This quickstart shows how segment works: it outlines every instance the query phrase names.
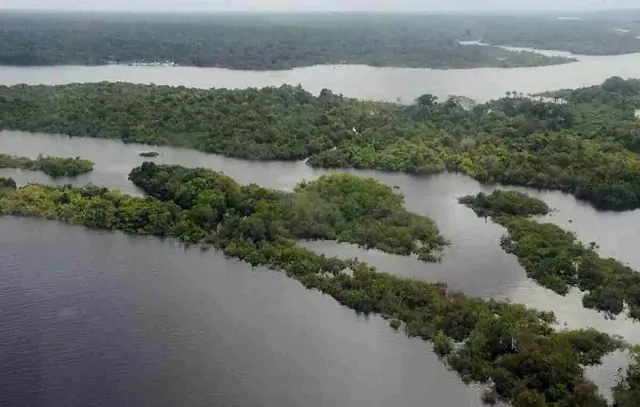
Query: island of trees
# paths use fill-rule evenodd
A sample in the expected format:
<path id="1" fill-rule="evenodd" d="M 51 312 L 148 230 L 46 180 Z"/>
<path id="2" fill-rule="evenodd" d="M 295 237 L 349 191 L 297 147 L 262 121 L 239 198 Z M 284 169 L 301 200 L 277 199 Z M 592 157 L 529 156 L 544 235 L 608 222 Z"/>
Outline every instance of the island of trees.
<path id="1" fill-rule="evenodd" d="M 140 152 L 139 155 L 141 157 L 147 158 L 151 158 L 159 156 L 159 153 L 154 151 L 148 151 L 146 152 Z"/>
<path id="2" fill-rule="evenodd" d="M 571 287 L 578 287 L 583 293 L 583 306 L 603 311 L 612 317 L 626 311 L 630 318 L 640 320 L 640 273 L 611 258 L 605 259 L 598 256 L 593 243 L 585 247 L 572 232 L 565 231 L 552 223 L 541 223 L 528 217 L 532 215 L 546 215 L 550 208 L 542 201 L 519 192 L 498 190 L 488 195 L 481 193 L 475 196 L 461 197 L 460 202 L 471 208 L 478 216 L 489 217 L 507 229 L 508 234 L 502 238 L 501 245 L 507 252 L 516 255 L 528 276 L 540 284 L 562 295 L 566 295 Z"/>
<path id="3" fill-rule="evenodd" d="M 54 178 L 69 177 L 73 177 L 93 171 L 94 162 L 78 157 L 72 158 L 52 157 L 39 155 L 35 160 L 27 157 L 20 157 L 4 154 L 0 154 L 0 168 L 11 168 L 22 169 L 32 171 L 40 171 Z"/>
<path id="4" fill-rule="evenodd" d="M 5 12 L 0 17 L 0 65 L 91 65 L 141 63 L 261 70 L 284 69 L 323 64 L 363 64 L 375 66 L 446 68 L 503 67 L 538 66 L 573 62 L 572 58 L 547 56 L 532 52 L 516 52 L 494 46 L 464 45 L 457 41 L 472 33 L 467 28 L 474 20 L 441 16 L 378 15 L 374 14 L 256 15 L 223 14 L 211 15 L 137 15 L 93 14 L 89 16 L 78 14 L 45 14 Z M 473 31 L 479 34 L 481 30 L 473 27 Z"/>
<path id="5" fill-rule="evenodd" d="M 635 109 L 640 108 L 640 81 L 613 77 L 596 87 L 553 93 L 550 97 L 568 99 L 562 104 L 510 93 L 503 98 L 466 109 L 456 98 L 441 102 L 431 95 L 423 95 L 411 106 L 353 100 L 323 90 L 317 97 L 298 87 L 284 86 L 277 88 L 235 90 L 219 89 L 206 90 L 117 83 L 80 84 L 59 86 L 26 86 L 0 87 L 0 128 L 9 129 L 119 139 L 123 141 L 182 146 L 244 159 L 307 160 L 309 165 L 321 167 L 377 169 L 387 171 L 402 171 L 413 174 L 431 174 L 445 171 L 462 172 L 482 182 L 511 184 L 566 191 L 600 209 L 625 210 L 640 207 L 640 122 L 635 116 Z"/>
<path id="6" fill-rule="evenodd" d="M 43 217 L 94 228 L 120 230 L 129 234 L 173 237 L 191 244 L 209 244 L 232 257 L 283 271 L 309 288 L 320 290 L 356 312 L 382 314 L 395 328 L 403 327 L 407 334 L 431 341 L 435 352 L 466 381 L 485 384 L 487 390 L 483 398 L 489 402 L 503 400 L 517 407 L 574 406 L 606 407 L 607 403 L 584 374 L 584 367 L 600 363 L 603 355 L 626 346 L 620 340 L 593 330 L 553 330 L 553 314 L 526 309 L 521 305 L 469 297 L 449 289 L 443 284 L 404 279 L 380 272 L 358 261 L 324 257 L 298 245 L 297 239 L 333 237 L 361 244 L 371 238 L 378 242 L 376 222 L 385 223 L 384 230 L 391 236 L 413 236 L 412 242 L 396 242 L 392 239 L 369 245 L 393 251 L 398 247 L 407 253 L 417 250 L 412 243 L 426 233 L 433 247 L 443 245 L 429 220 L 396 209 L 402 198 L 377 182 L 342 174 L 326 176 L 317 181 L 300 184 L 292 194 L 253 186 L 242 186 L 224 175 L 212 171 L 146 163 L 131 172 L 130 179 L 149 196 L 133 197 L 98 187 L 58 187 L 35 185 L 0 190 L 0 214 Z M 615 393 L 617 405 L 627 407 L 637 392 L 634 375 L 622 377 Z M 408 216 L 414 216 L 407 232 L 400 233 Z M 304 214 L 308 219 L 307 223 L 292 222 L 292 218 Z M 315 202 L 314 208 L 307 208 L 311 199 Z"/>

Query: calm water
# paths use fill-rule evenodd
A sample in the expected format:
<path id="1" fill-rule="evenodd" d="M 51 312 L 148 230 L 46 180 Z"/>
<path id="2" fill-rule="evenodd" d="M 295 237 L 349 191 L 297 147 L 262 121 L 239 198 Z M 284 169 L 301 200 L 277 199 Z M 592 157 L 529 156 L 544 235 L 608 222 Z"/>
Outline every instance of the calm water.
<path id="1" fill-rule="evenodd" d="M 213 253 L 183 250 L 170 243 L 93 231 L 37 220 L 2 218 L 0 222 L 0 319 L 4 336 L 0 354 L 5 366 L 0 376 L 0 406 L 82 406 L 98 404 L 124 406 L 224 405 L 253 406 L 390 406 L 464 407 L 480 405 L 476 392 L 448 372 L 421 341 L 408 339 L 377 318 L 363 319 L 329 299 L 271 271 L 253 272 L 245 265 Z M 544 68 L 449 70 L 375 68 L 359 66 L 315 67 L 273 72 L 242 72 L 219 69 L 144 67 L 0 67 L 0 84 L 55 84 L 109 80 L 203 87 L 231 87 L 301 84 L 314 93 L 325 87 L 358 98 L 410 101 L 422 93 L 465 95 L 483 101 L 516 89 L 525 93 L 596 84 L 613 75 L 625 77 L 640 76 L 640 54 L 610 57 L 581 57 L 578 63 Z M 442 263 L 426 265 L 415 260 L 324 242 L 306 243 L 312 249 L 342 256 L 357 256 L 387 272 L 445 283 L 473 295 L 500 298 L 555 312 L 562 324 L 572 328 L 594 327 L 640 343 L 640 326 L 622 318 L 610 322 L 597 313 L 582 309 L 579 294 L 561 297 L 530 282 L 514 257 L 504 253 L 498 244 L 504 229 L 477 217 L 455 201 L 459 196 L 493 189 L 460 175 L 449 174 L 426 178 L 366 171 L 353 171 L 402 188 L 409 209 L 433 217 L 451 244 Z M 73 180 L 57 180 L 58 184 L 90 182 L 134 194 L 140 193 L 126 180 L 130 169 L 144 161 L 138 154 L 150 147 L 110 141 L 0 131 L 0 152 L 34 157 L 39 153 L 60 156 L 83 156 L 96 162 L 96 171 Z M 639 269 L 640 212 L 600 213 L 564 194 L 526 190 L 558 209 L 549 220 L 576 232 L 584 242 L 597 241 L 603 255 L 611 255 Z M 311 180 L 326 172 L 297 163 L 243 161 L 176 148 L 152 148 L 162 154 L 153 161 L 218 169 L 240 181 L 288 190 L 303 179 Z M 625 357 L 616 353 L 589 374 L 606 393 Z M 53 183 L 50 177 L 37 173 L 0 169 L 0 176 L 11 176 L 22 185 L 29 182 Z"/>
<path id="2" fill-rule="evenodd" d="M 237 71 L 217 68 L 118 66 L 87 67 L 81 66 L 37 67 L 0 67 L 0 84 L 11 85 L 20 83 L 39 84 L 60 84 L 80 82 L 117 81 L 209 88 L 214 87 L 241 88 L 251 87 L 278 86 L 282 84 L 301 85 L 310 92 L 318 93 L 323 87 L 348 96 L 368 99 L 410 102 L 423 93 L 431 93 L 443 98 L 451 94 L 467 96 L 480 101 L 502 96 L 508 91 L 516 90 L 525 93 L 538 92 L 555 89 L 588 86 L 600 83 L 610 76 L 640 77 L 640 53 L 618 56 L 575 56 L 580 60 L 576 63 L 546 67 L 505 69 L 491 68 L 445 70 L 396 68 L 377 68 L 359 65 L 319 66 L 282 71 Z M 541 51 L 548 55 L 567 54 L 556 51 Z"/>
<path id="3" fill-rule="evenodd" d="M 555 311 L 562 326 L 573 328 L 593 327 L 640 343 L 640 325 L 622 318 L 612 321 L 593 311 L 583 309 L 579 294 L 562 297 L 538 286 L 526 277 L 514 256 L 505 254 L 499 246 L 499 238 L 505 232 L 501 227 L 476 217 L 472 212 L 456 202 L 456 198 L 466 194 L 493 190 L 493 186 L 483 186 L 463 175 L 447 174 L 431 177 L 413 177 L 401 174 L 389 174 L 372 171 L 352 171 L 362 176 L 375 178 L 390 185 L 398 185 L 405 195 L 407 206 L 410 210 L 430 216 L 436 220 L 443 234 L 452 241 L 452 246 L 446 250 L 443 263 L 426 265 L 413 258 L 404 258 L 327 242 L 308 242 L 308 246 L 321 252 L 343 256 L 356 256 L 388 272 L 433 281 L 441 281 L 472 295 L 507 299 L 541 309 Z M 132 193 L 138 192 L 127 179 L 127 172 L 144 161 L 137 152 L 149 150 L 148 146 L 128 145 L 115 141 L 32 134 L 19 132 L 0 132 L 0 145 L 5 153 L 34 156 L 40 153 L 59 156 L 83 156 L 96 162 L 96 171 L 74 180 L 59 180 L 58 183 L 96 183 Z M 640 237 L 640 211 L 620 213 L 601 213 L 565 194 L 519 188 L 543 199 L 557 210 L 549 219 L 563 227 L 575 231 L 584 242 L 596 241 L 601 245 L 601 254 L 613 256 L 640 270 L 640 257 L 636 243 Z M 153 147 L 162 154 L 154 161 L 189 166 L 200 166 L 222 171 L 244 183 L 254 182 L 266 186 L 288 190 L 303 179 L 312 180 L 327 171 L 311 169 L 303 163 L 249 162 L 183 149 Z M 122 269 L 136 277 L 135 283 L 153 291 L 152 279 L 144 283 L 144 270 L 152 266 L 138 264 L 137 248 L 120 249 L 133 240 L 116 234 L 102 234 L 56 225 L 51 227 L 64 236 L 59 239 L 66 249 L 57 248 L 61 269 L 74 268 L 63 261 L 68 257 L 85 259 L 85 253 L 65 244 L 70 238 L 65 233 L 88 235 L 112 242 L 97 245 L 95 250 L 105 256 L 118 256 Z M 612 385 L 616 371 L 626 359 L 620 355 L 608 357 L 605 364 L 592 371 L 590 376 L 606 389 Z M 38 173 L 14 170 L 0 170 L 0 176 L 11 176 L 20 184 L 31 182 L 51 183 L 52 179 Z M 180 279 L 192 273 L 192 263 L 183 262 L 182 252 L 176 249 L 166 256 L 180 258 L 160 272 L 170 274 L 180 269 Z M 67 274 L 60 272 L 49 276 L 62 297 L 67 291 Z M 416 401 L 424 402 L 422 391 L 402 399 L 401 405 L 415 405 Z M 236 264 L 222 259 L 209 260 L 217 256 L 207 255 L 205 260 L 195 254 L 193 261 Z M 163 244 L 152 240 L 144 240 L 144 244 L 160 252 L 168 251 Z M 41 256 L 39 248 L 21 252 L 30 254 L 34 261 L 51 262 Z M 6 220 L 14 225 L 50 225 L 46 222 Z M 212 319 L 218 318 L 219 309 L 202 309 Z M 348 399 L 332 405 L 360 405 Z M 299 309 L 298 300 L 289 300 L 292 309 Z M 421 360 L 426 363 L 433 355 L 426 351 Z M 90 282 L 84 286 L 89 292 L 97 288 Z M 461 386 L 457 380 L 451 379 L 451 389 Z M 260 304 L 259 310 L 278 314 L 280 310 L 270 311 Z M 196 280 L 192 289 L 206 287 Z M 431 375 L 440 370 L 430 363 Z M 167 322 L 167 329 L 182 329 Z M 155 253 L 153 264 L 164 265 L 164 260 L 156 261 Z M 85 272 L 100 273 L 95 269 L 86 267 Z M 228 319 L 245 319 L 232 313 Z M 0 251 L 16 256 L 12 249 Z M 296 322 L 290 322 L 292 329 L 297 332 Z M 328 405 L 317 400 L 311 405 Z M 201 352 L 209 348 L 203 341 Z M 380 323 L 375 329 L 383 329 L 384 323 Z M 307 301 L 301 293 L 299 302 Z M 231 366 L 237 362 L 224 359 Z M 222 278 L 216 273 L 209 278 Z M 219 273 L 228 273 L 222 266 Z M 343 334 L 352 334 L 339 327 Z M 455 406 L 464 404 L 433 404 Z M 394 372 L 395 376 L 409 373 Z M 465 389 L 462 398 L 469 396 Z M 17 256 L 17 264 L 24 260 Z M 89 329 L 80 323 L 79 328 Z M 89 253 L 89 259 L 97 253 Z"/>
<path id="4" fill-rule="evenodd" d="M 382 319 L 359 317 L 330 298 L 308 290 L 284 275 L 260 269 L 253 271 L 247 265 L 213 253 L 188 250 L 154 239 L 131 238 L 116 233 L 96 232 L 46 221 L 0 217 L 0 276 L 2 343 L 0 354 L 3 366 L 0 376 L 0 405 L 16 407 L 116 406 L 120 407 L 229 406 L 339 406 L 413 406 L 418 407 L 479 406 L 477 394 L 447 371 L 421 340 L 412 340 L 393 330 Z"/>

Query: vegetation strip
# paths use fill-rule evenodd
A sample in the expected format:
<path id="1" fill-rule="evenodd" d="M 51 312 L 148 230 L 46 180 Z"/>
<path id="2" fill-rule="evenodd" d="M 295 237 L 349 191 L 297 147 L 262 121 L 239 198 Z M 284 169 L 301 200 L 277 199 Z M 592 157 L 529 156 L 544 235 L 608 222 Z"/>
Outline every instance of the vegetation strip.
<path id="1" fill-rule="evenodd" d="M 583 306 L 607 313 L 611 317 L 626 311 L 630 318 L 640 320 L 640 273 L 612 258 L 604 259 L 597 254 L 594 242 L 585 247 L 577 238 L 574 233 L 568 232 L 551 223 L 540 223 L 528 217 L 532 215 L 546 215 L 549 211 L 548 206 L 542 201 L 519 192 L 497 190 L 488 195 L 481 193 L 475 196 L 466 196 L 460 199 L 461 203 L 471 208 L 478 216 L 489 217 L 507 229 L 508 235 L 501 238 L 501 245 L 506 252 L 514 254 L 524 268 L 528 276 L 540 284 L 562 295 L 566 295 L 571 287 L 576 287 L 585 293 L 583 297 Z"/>
<path id="2" fill-rule="evenodd" d="M 297 15 L 248 15 L 229 14 L 181 15 L 179 19 L 167 19 L 161 16 L 104 15 L 91 17 L 90 24 L 81 16 L 54 13 L 43 15 L 3 13 L 0 17 L 0 65 L 38 65 L 158 64 L 260 70 L 286 69 L 323 64 L 362 64 L 382 66 L 445 68 L 504 67 L 537 66 L 569 63 L 576 59 L 530 52 L 516 52 L 492 46 L 460 44 L 457 40 L 464 35 L 466 26 L 460 26 L 453 30 L 439 18 L 409 18 L 397 15 L 391 18 L 376 14 L 316 15 L 312 17 Z"/>
<path id="3" fill-rule="evenodd" d="M 441 102 L 431 95 L 423 95 L 411 106 L 361 101 L 342 97 L 325 90 L 315 96 L 298 87 L 233 90 L 221 89 L 206 90 L 117 83 L 81 84 L 58 86 L 26 86 L 0 87 L 0 129 L 8 129 L 116 139 L 124 141 L 189 147 L 207 152 L 247 159 L 307 160 L 308 164 L 316 167 L 374 169 L 415 174 L 431 174 L 445 171 L 462 172 L 482 182 L 511 184 L 566 191 L 600 209 L 624 210 L 640 208 L 640 134 L 634 110 L 640 107 L 640 81 L 611 78 L 600 86 L 577 91 L 567 104 L 535 100 L 511 92 L 504 98 L 476 106 L 461 97 Z"/>
<path id="4" fill-rule="evenodd" d="M 129 178 L 150 196 L 145 198 L 127 196 L 104 188 L 90 186 L 77 188 L 31 185 L 17 189 L 6 187 L 0 195 L 0 214 L 41 217 L 94 228 L 120 230 L 128 234 L 176 238 L 186 243 L 210 244 L 232 257 L 285 272 L 309 288 L 320 290 L 357 312 L 382 314 L 395 328 L 403 325 L 406 333 L 432 342 L 434 349 L 465 381 L 486 384 L 485 401 L 505 400 L 516 407 L 559 406 L 608 406 L 593 383 L 584 378 L 584 366 L 599 364 L 602 356 L 625 345 L 619 340 L 593 330 L 555 331 L 552 326 L 554 319 L 552 314 L 527 309 L 521 305 L 469 297 L 449 289 L 443 284 L 404 279 L 380 272 L 358 261 L 324 257 L 297 245 L 296 239 L 312 236 L 309 231 L 322 230 L 330 225 L 338 233 L 345 233 L 344 240 L 362 244 L 360 238 L 375 235 L 376 229 L 357 230 L 361 224 L 370 225 L 370 214 L 358 214 L 356 207 L 377 203 L 382 194 L 389 201 L 378 209 L 383 214 L 398 201 L 387 189 L 376 182 L 343 175 L 326 176 L 317 181 L 300 185 L 292 195 L 251 185 L 241 186 L 226 176 L 212 171 L 146 163 L 132 171 Z M 289 229 L 290 214 L 282 209 L 283 197 L 295 204 L 298 193 L 304 198 L 313 196 L 321 210 L 315 229 L 304 226 L 297 230 Z M 326 208 L 335 208 L 346 223 L 340 228 L 327 213 Z M 621 398 L 630 394 L 621 381 Z M 349 223 L 348 219 L 360 219 L 355 223 Z"/>
<path id="5" fill-rule="evenodd" d="M 35 159 L 31 159 L 27 157 L 20 157 L 3 154 L 0 154 L 0 168 L 12 168 L 23 169 L 33 171 L 40 171 L 53 178 L 68 177 L 73 177 L 93 171 L 94 162 L 78 157 L 72 158 L 53 157 L 40 155 Z"/>

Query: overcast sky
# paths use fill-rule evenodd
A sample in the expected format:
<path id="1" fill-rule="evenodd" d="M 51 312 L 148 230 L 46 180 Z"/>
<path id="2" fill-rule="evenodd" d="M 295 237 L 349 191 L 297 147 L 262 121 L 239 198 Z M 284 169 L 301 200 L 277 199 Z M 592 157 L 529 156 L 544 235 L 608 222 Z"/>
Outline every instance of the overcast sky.
<path id="1" fill-rule="evenodd" d="M 0 0 L 0 9 L 88 10 L 101 10 L 172 11 L 192 11 L 196 10 L 217 11 L 312 11 L 344 10 L 393 11 L 435 11 L 456 10 L 479 11 L 514 10 L 582 10 L 608 8 L 640 8 L 640 0 Z"/>

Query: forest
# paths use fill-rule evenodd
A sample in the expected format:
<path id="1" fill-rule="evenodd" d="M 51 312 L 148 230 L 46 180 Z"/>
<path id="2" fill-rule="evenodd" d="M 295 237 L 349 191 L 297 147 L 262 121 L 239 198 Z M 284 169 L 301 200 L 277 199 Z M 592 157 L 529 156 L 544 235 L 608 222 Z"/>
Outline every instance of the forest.
<path id="1" fill-rule="evenodd" d="M 549 206 L 543 201 L 520 192 L 514 191 L 495 190 L 489 195 L 481 192 L 474 196 L 470 195 L 459 198 L 459 203 L 467 206 L 473 210 L 478 216 L 487 218 L 490 217 L 494 219 L 506 216 L 522 216 L 545 215 L 550 212 Z"/>
<path id="2" fill-rule="evenodd" d="M 52 157 L 39 155 L 35 160 L 27 157 L 20 157 L 4 154 L 0 154 L 0 168 L 11 168 L 22 169 L 32 171 L 40 171 L 53 178 L 69 177 L 73 177 L 93 171 L 94 162 L 78 157 L 72 158 Z"/>
<path id="3" fill-rule="evenodd" d="M 403 255 L 416 254 L 422 261 L 436 261 L 440 250 L 448 243 L 440 234 L 434 221 L 426 217 L 408 212 L 404 209 L 404 198 L 390 187 L 372 179 L 362 179 L 350 174 L 340 174 L 326 175 L 313 182 L 303 182 L 296 187 L 293 194 L 251 185 L 247 187 L 241 186 L 225 175 L 203 169 L 189 170 L 176 166 L 160 166 L 150 163 L 146 163 L 130 172 L 130 180 L 149 195 L 164 201 L 175 201 L 184 209 L 188 209 L 206 224 L 205 230 L 214 230 L 223 219 L 245 238 L 255 241 L 272 240 L 277 236 L 299 239 L 328 240 L 355 243 L 365 248 L 378 249 L 385 252 Z M 193 240 L 198 241 L 201 236 L 196 236 Z"/>
<path id="4" fill-rule="evenodd" d="M 447 171 L 464 173 L 483 183 L 499 183 L 565 191 L 601 209 L 626 210 L 640 207 L 640 123 L 634 112 L 640 107 L 640 88 L 638 81 L 612 77 L 599 86 L 569 91 L 559 91 L 548 96 L 565 102 L 556 102 L 509 92 L 505 97 L 469 108 L 453 97 L 442 102 L 432 95 L 424 94 L 411 106 L 349 99 L 325 89 L 316 96 L 299 87 L 286 86 L 239 90 L 174 88 L 166 86 L 108 83 L 41 86 L 18 85 L 0 88 L 0 129 L 6 129 L 118 139 L 129 142 L 183 146 L 228 156 L 249 159 L 307 160 L 308 165 L 320 167 L 375 169 L 421 175 Z"/>
<path id="5" fill-rule="evenodd" d="M 571 287 L 577 287 L 583 294 L 583 306 L 604 312 L 611 318 L 626 311 L 630 318 L 640 321 L 640 273 L 612 258 L 602 258 L 597 254 L 595 242 L 586 246 L 578 240 L 574 233 L 566 231 L 551 223 L 544 223 L 528 218 L 532 215 L 545 215 L 549 210 L 548 206 L 542 201 L 519 192 L 497 190 L 490 194 L 480 193 L 475 196 L 467 196 L 460 198 L 460 203 L 468 206 L 479 216 L 490 217 L 497 223 L 505 227 L 508 233 L 501 240 L 501 245 L 505 251 L 515 255 L 528 276 L 540 284 L 562 295 L 566 295 Z"/>
<path id="6" fill-rule="evenodd" d="M 148 15 L 4 12 L 0 17 L 0 65 L 97 65 L 113 63 L 153 62 L 170 62 L 180 65 L 262 70 L 285 69 L 322 64 L 363 64 L 379 66 L 442 68 L 509 67 L 547 65 L 571 62 L 570 58 L 550 57 L 530 52 L 513 52 L 495 46 L 463 45 L 457 41 L 481 41 L 485 44 L 558 50 L 590 55 L 609 55 L 640 52 L 640 13 L 632 10 L 621 12 L 597 13 L 582 13 L 569 21 L 560 14 L 517 15 L 487 14 L 448 14 L 440 15 L 423 13 L 401 14 L 352 13 L 277 14 L 182 14 L 172 15 L 152 14 Z"/>
<path id="7" fill-rule="evenodd" d="M 488 16 L 473 18 L 469 15 L 464 24 L 471 34 L 464 38 L 481 39 L 485 43 L 518 47 L 526 47 L 539 49 L 568 51 L 580 55 L 613 55 L 640 52 L 640 42 L 637 37 L 640 36 L 640 12 L 636 9 L 625 10 L 590 12 L 571 12 L 572 19 L 567 19 L 567 14 L 549 13 L 536 15 Z M 463 22 L 453 17 L 451 24 Z"/>
<path id="8" fill-rule="evenodd" d="M 8 188 L 0 191 L 0 214 L 40 217 L 99 229 L 118 230 L 129 234 L 172 237 L 189 244 L 206 244 L 251 264 L 270 267 L 284 272 L 310 289 L 320 290 L 356 312 L 381 314 L 397 329 L 402 328 L 408 335 L 430 341 L 436 353 L 467 382 L 482 383 L 486 389 L 483 398 L 486 402 L 506 401 L 517 407 L 604 407 L 608 405 L 593 383 L 583 376 L 585 367 L 600 364 L 604 355 L 627 346 L 620 339 L 592 330 L 553 330 L 554 314 L 527 309 L 522 305 L 470 297 L 449 289 L 443 284 L 400 278 L 374 269 L 358 261 L 325 257 L 297 245 L 296 239 L 304 236 L 304 230 L 292 231 L 287 226 L 289 214 L 279 210 L 283 193 L 251 185 L 241 186 L 224 175 L 207 170 L 145 163 L 131 172 L 130 179 L 149 196 L 133 197 L 95 186 L 78 187 L 30 185 L 16 189 Z M 345 219 L 358 219 L 367 225 L 370 214 L 360 214 L 355 208 L 363 201 L 377 201 L 383 195 L 385 204 L 376 210 L 384 212 L 398 201 L 386 188 L 372 181 L 341 174 L 299 185 L 293 195 L 315 193 L 319 205 L 336 204 Z M 634 375 L 621 377 L 615 395 L 619 407 L 630 407 L 636 390 Z M 254 234 L 256 223 L 265 225 L 264 233 Z"/>
<path id="9" fill-rule="evenodd" d="M 0 177 L 0 189 L 15 189 L 17 186 L 15 181 L 11 178 Z"/>
<path id="10" fill-rule="evenodd" d="M 546 56 L 537 53 L 509 51 L 496 46 L 463 45 L 458 42 L 468 31 L 465 25 L 455 20 L 440 21 L 432 16 L 412 17 L 408 15 L 346 14 L 287 15 L 226 14 L 180 15 L 53 14 L 21 13 L 13 12 L 0 15 L 0 64 L 25 66 L 36 65 L 92 65 L 166 62 L 189 66 L 255 70 L 287 69 L 324 64 L 361 64 L 381 66 L 439 68 L 512 67 L 549 65 L 573 62 L 571 58 Z"/>

